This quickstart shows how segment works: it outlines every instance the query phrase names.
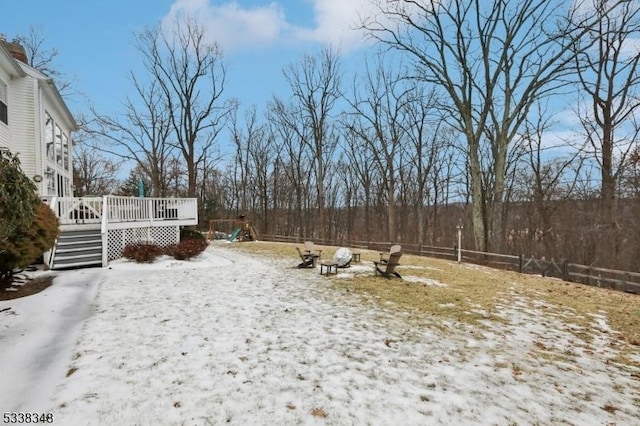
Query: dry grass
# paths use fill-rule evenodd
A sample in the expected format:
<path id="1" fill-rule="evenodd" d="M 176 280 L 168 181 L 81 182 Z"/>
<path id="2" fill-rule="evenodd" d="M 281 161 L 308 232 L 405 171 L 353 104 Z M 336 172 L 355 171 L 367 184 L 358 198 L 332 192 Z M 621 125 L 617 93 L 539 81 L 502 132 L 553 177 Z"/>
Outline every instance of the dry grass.
<path id="1" fill-rule="evenodd" d="M 590 330 L 597 326 L 594 316 L 603 316 L 620 344 L 640 345 L 640 296 L 552 279 L 506 271 L 468 264 L 459 265 L 455 262 L 409 255 L 403 255 L 398 271 L 403 275 L 438 281 L 446 286 L 425 285 L 396 279 L 388 280 L 368 274 L 357 275 L 350 279 L 340 279 L 330 278 L 335 285 L 371 301 L 403 309 L 416 319 L 437 319 L 436 323 L 457 322 L 477 326 L 486 321 L 505 321 L 497 312 L 500 307 L 524 301 L 567 323 L 574 334 L 586 342 L 590 339 Z M 293 267 L 299 260 L 293 243 L 248 242 L 229 246 L 239 250 L 290 259 Z M 358 250 L 361 254 L 362 263 L 367 264 L 379 258 L 379 252 Z M 329 258 L 337 247 L 319 247 L 323 252 L 323 258 Z"/>
<path id="2" fill-rule="evenodd" d="M 327 414 L 324 409 L 320 408 L 314 408 L 311 412 L 312 416 L 316 417 L 320 417 L 323 418 L 327 417 Z"/>

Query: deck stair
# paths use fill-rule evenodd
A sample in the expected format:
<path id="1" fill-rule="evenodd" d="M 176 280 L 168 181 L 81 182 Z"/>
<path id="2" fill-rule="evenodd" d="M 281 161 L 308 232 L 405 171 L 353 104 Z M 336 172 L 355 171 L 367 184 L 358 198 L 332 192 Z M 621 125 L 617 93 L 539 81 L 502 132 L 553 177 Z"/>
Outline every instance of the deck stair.
<path id="1" fill-rule="evenodd" d="M 100 227 L 79 229 L 65 229 L 65 227 L 61 227 L 61 233 L 54 248 L 51 269 L 60 269 L 93 266 L 102 267 L 102 240 Z"/>

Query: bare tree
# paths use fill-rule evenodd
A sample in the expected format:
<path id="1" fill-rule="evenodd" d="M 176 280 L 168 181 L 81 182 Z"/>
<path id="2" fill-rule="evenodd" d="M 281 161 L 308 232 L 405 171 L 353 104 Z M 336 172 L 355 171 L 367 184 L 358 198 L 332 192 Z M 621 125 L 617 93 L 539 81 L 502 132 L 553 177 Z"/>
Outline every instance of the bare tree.
<path id="1" fill-rule="evenodd" d="M 521 253 L 525 248 L 532 251 L 528 253 L 549 257 L 558 256 L 559 252 L 557 243 L 558 238 L 562 233 L 559 227 L 567 228 L 567 224 L 560 224 L 555 214 L 563 207 L 563 201 L 570 200 L 581 175 L 582 160 L 579 150 L 569 150 L 566 154 L 553 156 L 549 152 L 560 147 L 544 140 L 552 125 L 548 117 L 550 113 L 538 104 L 532 118 L 526 123 L 521 142 L 523 154 L 519 159 L 516 175 L 514 201 L 524 201 L 528 207 L 514 216 L 527 217 L 527 221 L 512 220 L 510 229 L 522 234 L 532 243 L 527 247 L 515 247 Z M 543 250 L 537 250 L 535 245 L 540 245 Z M 569 231 L 575 233 L 575 227 Z"/>
<path id="2" fill-rule="evenodd" d="M 193 17 L 185 16 L 174 22 L 173 32 L 167 33 L 159 27 L 142 32 L 137 38 L 137 47 L 143 57 L 145 69 L 149 74 L 152 82 L 161 90 L 162 106 L 167 111 L 172 133 L 172 141 L 180 152 L 184 160 L 187 174 L 187 196 L 196 197 L 198 167 L 202 166 L 224 125 L 233 105 L 222 101 L 226 73 L 222 53 L 216 44 L 207 42 L 205 30 Z"/>
<path id="3" fill-rule="evenodd" d="M 406 103 L 407 121 L 405 132 L 407 139 L 407 157 L 409 161 L 411 181 L 415 184 L 415 194 L 412 201 L 417 224 L 417 242 L 422 245 L 425 241 L 426 229 L 425 207 L 433 204 L 434 220 L 437 216 L 438 189 L 440 185 L 438 172 L 438 163 L 443 163 L 444 151 L 450 149 L 445 122 L 437 111 L 436 104 L 436 92 L 417 84 L 414 79 L 412 86 L 409 86 L 412 98 Z M 409 226 L 413 229 L 414 225 Z"/>
<path id="4" fill-rule="evenodd" d="M 273 206 L 275 200 L 270 199 L 271 180 L 274 175 L 275 166 L 279 161 L 280 156 L 279 149 L 276 145 L 274 136 L 268 125 L 259 123 L 256 109 L 254 105 L 246 111 L 243 124 L 239 123 L 236 113 L 232 119 L 232 136 L 236 146 L 234 176 L 235 186 L 238 193 L 239 211 L 247 213 L 259 214 L 260 220 L 255 221 L 262 224 L 261 232 L 268 232 L 269 226 L 269 206 Z"/>
<path id="5" fill-rule="evenodd" d="M 117 187 L 118 180 L 117 177 L 120 165 L 115 159 L 102 156 L 99 152 L 84 145 L 76 145 L 74 151 L 73 159 L 74 187 L 74 196 L 101 195 L 114 193 Z"/>
<path id="6" fill-rule="evenodd" d="M 637 143 L 636 146 L 628 156 L 623 168 L 623 173 L 621 177 L 621 193 L 622 197 L 633 198 L 640 201 L 640 147 Z"/>
<path id="7" fill-rule="evenodd" d="M 231 121 L 231 135 L 236 148 L 235 157 L 235 174 L 234 178 L 239 196 L 239 205 L 238 207 L 241 212 L 247 212 L 251 207 L 251 201 L 254 197 L 253 190 L 253 185 L 256 170 L 253 165 L 251 156 L 254 154 L 254 146 L 263 135 L 265 128 L 259 125 L 255 105 L 245 112 L 244 119 L 244 123 L 239 123 L 236 111 L 232 114 Z"/>
<path id="8" fill-rule="evenodd" d="M 272 131 L 282 147 L 281 154 L 282 164 L 282 172 L 286 177 L 286 184 L 280 180 L 279 190 L 282 196 L 284 191 L 290 192 L 289 204 L 283 207 L 292 210 L 296 217 L 289 225 L 294 229 L 296 234 L 307 237 L 314 231 L 313 222 L 309 214 L 305 214 L 314 199 L 310 193 L 310 188 L 313 184 L 312 178 L 313 170 L 313 158 L 305 142 L 310 139 L 310 128 L 303 125 L 300 109 L 292 104 L 287 104 L 275 97 L 269 105 L 268 116 Z"/>
<path id="9" fill-rule="evenodd" d="M 343 135 L 344 146 L 343 150 L 348 167 L 348 171 L 343 169 L 344 174 L 348 172 L 350 176 L 353 176 L 352 181 L 359 183 L 354 189 L 356 199 L 350 205 L 356 206 L 361 205 L 360 209 L 355 210 L 354 217 L 361 208 L 364 212 L 364 224 L 361 220 L 356 232 L 355 232 L 360 239 L 366 237 L 374 239 L 383 238 L 383 235 L 375 235 L 374 229 L 382 229 L 382 227 L 373 226 L 372 210 L 374 195 L 374 183 L 377 179 L 377 168 L 371 167 L 374 162 L 375 155 L 362 140 L 347 115 L 343 120 L 344 136 Z M 350 224 L 355 224 L 355 220 L 349 223 Z"/>
<path id="10" fill-rule="evenodd" d="M 605 227 L 603 237 L 612 259 L 617 259 L 620 246 L 620 230 L 617 218 L 616 190 L 622 169 L 628 155 L 634 147 L 634 142 L 640 135 L 640 128 L 634 123 L 640 110 L 640 53 L 636 43 L 640 35 L 640 4 L 636 1 L 604 0 L 593 0 L 593 9 L 597 18 L 597 25 L 592 28 L 577 47 L 576 58 L 579 82 L 590 106 L 582 111 L 581 123 L 601 173 L 601 224 Z M 611 11 L 614 3 L 619 3 L 618 7 Z M 583 44 L 594 47 L 584 49 Z"/>
<path id="11" fill-rule="evenodd" d="M 348 130 L 356 135 L 362 147 L 369 153 L 373 164 L 364 166 L 377 169 L 377 174 L 381 181 L 379 188 L 382 192 L 383 203 L 386 207 L 387 227 L 386 237 L 391 241 L 398 239 L 396 209 L 397 187 L 400 169 L 403 165 L 401 158 L 405 150 L 403 146 L 407 141 L 405 130 L 409 127 L 407 105 L 414 101 L 412 89 L 405 84 L 404 74 L 400 71 L 386 68 L 381 58 L 377 56 L 375 65 L 367 65 L 362 84 L 354 84 L 354 92 L 348 100 L 352 110 L 346 117 L 344 124 Z"/>
<path id="12" fill-rule="evenodd" d="M 26 34 L 17 35 L 15 39 L 25 50 L 28 64 L 34 68 L 40 71 L 52 79 L 61 95 L 66 96 L 73 93 L 76 80 L 62 73 L 56 64 L 56 59 L 60 52 L 55 48 L 48 48 L 46 38 L 42 26 L 30 26 Z"/>
<path id="13" fill-rule="evenodd" d="M 277 190 L 272 190 L 272 183 L 278 178 L 277 166 L 280 162 L 280 148 L 276 142 L 274 136 L 269 130 L 267 126 L 262 126 L 260 132 L 256 135 L 256 139 L 250 154 L 250 160 L 254 169 L 254 177 L 253 182 L 254 188 L 254 200 L 256 212 L 260 213 L 261 232 L 268 233 L 273 225 L 270 219 L 269 208 L 272 207 L 275 211 L 276 203 Z"/>
<path id="14" fill-rule="evenodd" d="M 571 48 L 591 24 L 584 20 L 580 21 L 570 3 L 557 0 L 525 0 L 517 2 L 498 0 L 491 2 L 476 0 L 455 0 L 444 2 L 436 0 L 393 1 L 373 0 L 386 20 L 371 20 L 363 25 L 374 39 L 409 56 L 416 65 L 415 79 L 440 87 L 447 96 L 443 108 L 449 108 L 451 122 L 465 137 L 468 149 L 472 194 L 473 225 L 476 244 L 481 250 L 500 248 L 502 235 L 502 204 L 504 200 L 506 164 L 511 143 L 521 129 L 531 105 L 542 97 L 557 92 L 564 83 L 560 78 L 568 72 L 573 60 Z M 491 156 L 483 168 L 482 156 L 483 150 Z M 493 191 L 485 190 L 490 182 Z"/>
<path id="15" fill-rule="evenodd" d="M 168 195 L 169 167 L 169 162 L 173 155 L 174 147 L 170 144 L 171 130 L 168 110 L 157 81 L 144 82 L 132 72 L 131 78 L 136 98 L 127 97 L 124 103 L 124 112 L 120 115 L 113 116 L 101 115 L 93 106 L 91 109 L 94 117 L 87 130 L 93 138 L 87 142 L 92 148 L 126 160 L 133 160 L 140 172 L 146 176 L 150 183 L 150 190 L 152 195 L 158 197 Z"/>
<path id="16" fill-rule="evenodd" d="M 323 238 L 326 231 L 325 210 L 325 179 L 327 171 L 331 164 L 331 159 L 337 146 L 337 134 L 331 123 L 331 114 L 336 102 L 341 96 L 340 82 L 341 78 L 339 56 L 330 49 L 323 49 L 317 56 L 305 55 L 299 64 L 295 66 L 291 65 L 284 70 L 284 75 L 290 86 L 293 97 L 292 107 L 297 109 L 296 117 L 300 120 L 291 127 L 295 131 L 302 142 L 308 147 L 313 154 L 318 213 L 318 225 L 319 237 Z"/>

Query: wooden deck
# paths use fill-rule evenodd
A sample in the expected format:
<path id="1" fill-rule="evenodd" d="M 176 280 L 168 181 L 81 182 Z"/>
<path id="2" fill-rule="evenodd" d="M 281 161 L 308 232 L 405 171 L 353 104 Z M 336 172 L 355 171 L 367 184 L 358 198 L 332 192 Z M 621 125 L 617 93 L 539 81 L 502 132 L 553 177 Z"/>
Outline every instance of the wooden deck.
<path id="1" fill-rule="evenodd" d="M 152 241 L 160 245 L 178 243 L 180 227 L 198 225 L 197 198 L 142 198 L 115 196 L 110 195 L 101 197 L 53 197 L 44 199 L 55 213 L 60 223 L 61 237 L 74 231 L 97 230 L 102 241 L 102 266 L 106 266 L 109 260 L 119 257 L 123 248 L 128 244 L 143 241 Z M 49 266 L 54 265 L 58 242 L 45 258 Z"/>

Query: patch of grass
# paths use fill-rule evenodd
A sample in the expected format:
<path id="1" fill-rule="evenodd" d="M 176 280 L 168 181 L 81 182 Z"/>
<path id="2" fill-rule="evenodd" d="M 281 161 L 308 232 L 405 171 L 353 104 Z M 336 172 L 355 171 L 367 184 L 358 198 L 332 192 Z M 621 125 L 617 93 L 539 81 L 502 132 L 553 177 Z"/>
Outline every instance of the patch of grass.
<path id="1" fill-rule="evenodd" d="M 624 393 L 625 389 L 625 386 L 618 383 L 615 383 L 613 386 L 613 390 L 618 393 Z"/>
<path id="2" fill-rule="evenodd" d="M 640 344 L 640 296 L 543 277 L 493 269 L 487 267 L 403 254 L 398 271 L 402 275 L 434 280 L 446 285 L 442 287 L 426 285 L 397 279 L 388 280 L 380 277 L 374 277 L 372 260 L 379 260 L 379 252 L 359 249 L 361 255 L 361 265 L 371 265 L 371 274 L 357 274 L 352 278 L 329 279 L 336 287 L 361 296 L 363 301 L 387 307 L 393 306 L 406 312 L 410 318 L 428 322 L 433 326 L 447 329 L 447 324 L 482 326 L 489 322 L 504 322 L 509 320 L 498 315 L 499 309 L 516 303 L 543 311 L 545 316 L 564 322 L 570 332 L 580 340 L 589 343 L 592 339 L 594 330 L 598 329 L 596 321 L 599 316 L 604 317 L 611 330 L 614 346 L 620 353 L 620 360 L 638 364 L 624 354 Z M 299 259 L 295 249 L 296 243 L 246 242 L 230 247 L 235 250 L 291 260 L 292 268 Z M 337 247 L 317 246 L 323 253 L 323 258 L 330 258 Z M 577 355 L 571 354 L 559 354 L 567 357 Z"/>
<path id="3" fill-rule="evenodd" d="M 520 376 L 523 372 L 522 368 L 518 365 L 517 364 L 513 364 L 512 367 L 512 374 L 514 377 L 515 378 L 516 376 Z"/>
<path id="4" fill-rule="evenodd" d="M 320 408 L 314 408 L 311 412 L 312 416 L 317 417 L 326 418 L 327 416 L 327 414 L 324 409 Z"/>

